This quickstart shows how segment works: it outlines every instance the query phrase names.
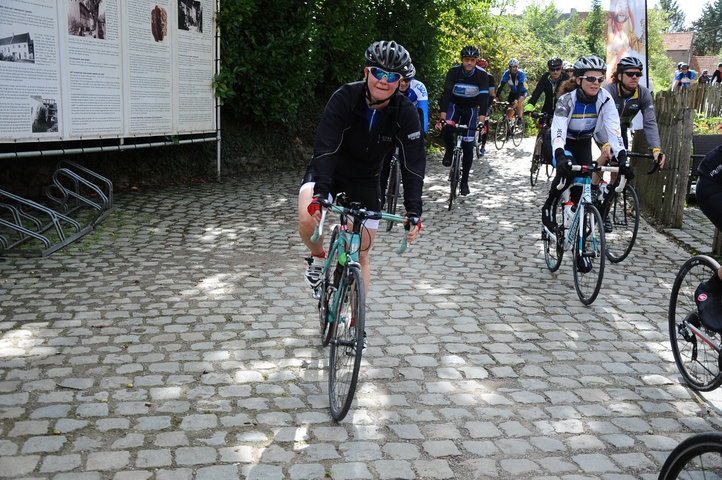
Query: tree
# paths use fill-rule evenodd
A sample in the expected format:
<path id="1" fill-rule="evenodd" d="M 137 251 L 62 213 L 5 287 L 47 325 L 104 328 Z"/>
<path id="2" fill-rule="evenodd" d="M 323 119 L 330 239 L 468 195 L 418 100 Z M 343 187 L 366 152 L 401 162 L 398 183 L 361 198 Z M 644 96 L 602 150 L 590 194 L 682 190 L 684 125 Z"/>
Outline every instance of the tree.
<path id="1" fill-rule="evenodd" d="M 660 8 L 666 15 L 666 21 L 668 24 L 666 32 L 679 32 L 686 31 L 685 25 L 686 15 L 680 9 L 676 0 L 660 0 Z"/>
<path id="2" fill-rule="evenodd" d="M 704 8 L 700 19 L 694 22 L 692 28 L 695 33 L 694 39 L 693 52 L 696 55 L 719 55 L 722 51 L 722 0 L 717 0 L 713 3 L 707 3 Z"/>
<path id="3" fill-rule="evenodd" d="M 592 8 L 585 23 L 586 43 L 589 53 L 596 55 L 602 58 L 606 58 L 605 25 L 605 19 L 602 11 L 601 0 L 592 0 Z"/>
<path id="4" fill-rule="evenodd" d="M 676 69 L 672 60 L 666 55 L 666 51 L 664 45 L 662 32 L 666 31 L 668 27 L 667 12 L 660 8 L 654 8 L 647 11 L 647 41 L 649 78 L 652 82 L 652 86 L 655 92 L 669 89 Z"/>

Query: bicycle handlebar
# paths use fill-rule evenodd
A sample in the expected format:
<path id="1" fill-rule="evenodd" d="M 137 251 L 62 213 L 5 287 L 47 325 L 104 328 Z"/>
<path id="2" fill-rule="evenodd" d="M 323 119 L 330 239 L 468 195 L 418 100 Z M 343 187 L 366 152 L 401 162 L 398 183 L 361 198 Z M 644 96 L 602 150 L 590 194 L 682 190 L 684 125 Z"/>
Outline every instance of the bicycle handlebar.
<path id="1" fill-rule="evenodd" d="M 648 154 L 632 152 L 627 151 L 627 157 L 649 158 L 654 159 L 654 154 Z M 654 163 L 651 169 L 646 173 L 649 175 L 653 174 L 660 169 L 660 161 L 658 160 L 654 162 Z M 661 150 L 657 158 L 664 158 L 664 154 Z"/>
<path id="2" fill-rule="evenodd" d="M 595 164 L 589 166 L 587 165 L 571 165 L 571 171 L 576 171 L 584 173 L 597 172 L 602 172 L 619 173 L 619 166 L 600 166 L 595 163 Z M 624 174 L 620 174 L 618 179 L 619 181 L 617 188 L 621 191 L 624 189 L 626 182 L 626 177 Z"/>

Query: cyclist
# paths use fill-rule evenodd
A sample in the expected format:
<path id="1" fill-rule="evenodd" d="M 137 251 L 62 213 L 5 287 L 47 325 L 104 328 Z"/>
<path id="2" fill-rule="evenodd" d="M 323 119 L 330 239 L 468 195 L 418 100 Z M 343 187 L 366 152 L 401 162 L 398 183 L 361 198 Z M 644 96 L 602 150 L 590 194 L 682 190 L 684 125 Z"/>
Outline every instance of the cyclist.
<path id="1" fill-rule="evenodd" d="M 563 61 L 563 70 L 567 75 L 571 79 L 574 75 L 574 70 L 573 65 L 572 63 L 567 61 Z"/>
<path id="2" fill-rule="evenodd" d="M 703 213 L 712 221 L 716 228 L 722 231 L 722 145 L 719 145 L 705 156 L 698 167 L 699 178 L 697 183 L 696 198 L 698 204 Z M 703 323 L 708 326 L 717 330 L 722 326 L 722 267 L 709 280 L 701 283 L 695 293 L 695 298 Z"/>
<path id="3" fill-rule="evenodd" d="M 495 101 L 495 80 L 492 74 L 487 70 L 488 66 L 488 61 L 481 57 L 477 62 L 477 67 L 485 71 L 489 78 L 489 98 L 488 105 L 485 117 L 484 129 L 480 139 L 480 156 L 485 155 L 485 147 L 488 138 L 489 124 L 489 120 L 491 113 L 491 109 Z"/>
<path id="4" fill-rule="evenodd" d="M 711 79 L 710 75 L 709 74 L 709 70 L 705 69 L 704 69 L 701 74 L 697 83 L 704 84 L 710 83 Z"/>
<path id="5" fill-rule="evenodd" d="M 563 61 L 558 57 L 553 57 L 547 61 L 548 72 L 544 74 L 537 84 L 537 85 L 529 100 L 529 104 L 535 106 L 541 95 L 544 94 L 545 99 L 541 111 L 553 116 L 557 93 L 562 83 L 570 78 L 565 72 L 562 72 Z"/>
<path id="6" fill-rule="evenodd" d="M 634 172 L 627 165 L 626 153 L 623 141 L 619 134 L 621 129 L 618 114 L 609 92 L 601 87 L 606 71 L 606 64 L 601 58 L 591 55 L 578 58 L 574 66 L 574 78 L 567 81 L 562 88 L 563 93 L 557 102 L 552 123 L 552 148 L 556 162 L 556 173 L 547 199 L 542 209 L 542 221 L 544 226 L 550 233 L 554 232 L 556 226 L 552 210 L 553 203 L 570 184 L 575 175 L 571 170 L 571 164 L 590 165 L 592 161 L 591 149 L 593 136 L 595 131 L 605 130 L 610 146 L 620 165 L 620 172 L 631 176 Z M 576 266 L 584 272 L 589 266 L 587 257 L 579 257 L 584 263 Z M 578 198 L 579 194 L 575 192 L 574 197 Z"/>
<path id="7" fill-rule="evenodd" d="M 402 175 L 404 186 L 404 202 L 407 214 L 406 223 L 410 222 L 417 226 L 409 230 L 407 241 L 413 241 L 420 230 L 418 220 L 422 212 L 421 196 L 425 171 L 425 152 L 418 114 L 412 103 L 398 91 L 401 77 L 408 72 L 411 61 L 408 51 L 394 41 L 377 41 L 368 47 L 365 54 L 364 80 L 343 85 L 331 96 L 322 115 L 315 138 L 313 156 L 302 183 L 298 198 L 299 233 L 303 242 L 311 251 L 305 276 L 307 282 L 314 287 L 318 285 L 326 253 L 321 239 L 312 243 L 310 239 L 321 218 L 319 199 L 331 197 L 340 192 L 346 192 L 349 201 L 358 201 L 366 208 L 378 211 L 380 206 L 379 175 L 383 161 L 397 144 L 403 152 Z M 370 277 L 369 254 L 379 224 L 379 220 L 366 220 L 359 256 L 367 292 Z"/>
<path id="8" fill-rule="evenodd" d="M 714 71 L 711 78 L 711 84 L 720 83 L 722 83 L 722 63 L 718 63 L 717 70 Z"/>
<path id="9" fill-rule="evenodd" d="M 689 69 L 689 65 L 686 63 L 682 63 L 680 66 L 679 71 L 675 74 L 675 78 L 671 88 L 674 91 L 677 86 L 687 86 L 695 83 L 696 77 L 696 72 Z"/>
<path id="10" fill-rule="evenodd" d="M 440 119 L 436 126 L 441 132 L 446 145 L 446 150 L 443 160 L 443 166 L 451 166 L 453 151 L 453 137 L 454 129 L 450 126 L 444 126 L 446 120 L 468 125 L 469 129 L 462 138 L 463 162 L 463 169 L 460 190 L 461 195 L 468 195 L 470 191 L 468 184 L 469 173 L 473 160 L 473 144 L 477 122 L 477 115 L 481 123 L 485 122 L 486 116 L 477 114 L 487 111 L 489 92 L 488 76 L 483 70 L 476 68 L 476 62 L 480 55 L 478 48 L 471 46 L 465 46 L 461 51 L 462 64 L 452 67 L 447 73 L 444 85 L 444 89 L 440 105 Z"/>
<path id="11" fill-rule="evenodd" d="M 409 99 L 417 109 L 422 130 L 421 131 L 424 139 L 428 130 L 428 95 L 427 90 L 424 84 L 415 78 L 416 70 L 412 63 L 408 70 L 401 79 L 399 86 L 399 91 Z M 385 197 L 384 193 L 388 184 L 388 180 L 390 169 L 392 154 L 384 159 L 384 164 L 380 175 L 381 197 L 382 208 L 385 201 Z"/>
<path id="12" fill-rule="evenodd" d="M 521 126 L 523 122 L 522 118 L 523 108 L 523 100 L 526 95 L 528 86 L 527 85 L 525 73 L 519 69 L 519 60 L 515 58 L 511 58 L 508 63 L 509 68 L 502 74 L 500 83 L 496 91 L 497 95 L 500 95 L 505 85 L 508 85 L 510 91 L 507 100 L 516 109 L 517 115 L 517 125 Z"/>

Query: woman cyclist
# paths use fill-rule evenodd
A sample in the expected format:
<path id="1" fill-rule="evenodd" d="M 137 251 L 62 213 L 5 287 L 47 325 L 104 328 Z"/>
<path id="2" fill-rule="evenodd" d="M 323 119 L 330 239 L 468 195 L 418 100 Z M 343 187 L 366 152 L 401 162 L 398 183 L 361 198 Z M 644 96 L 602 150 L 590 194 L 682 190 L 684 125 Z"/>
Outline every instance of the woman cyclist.
<path id="1" fill-rule="evenodd" d="M 408 98 L 398 92 L 400 80 L 411 64 L 411 57 L 405 48 L 393 41 L 380 41 L 372 44 L 365 52 L 364 80 L 343 85 L 329 99 L 317 129 L 312 160 L 303 179 L 298 198 L 299 233 L 304 244 L 310 249 L 311 255 L 307 260 L 306 281 L 313 287 L 318 285 L 326 254 L 322 238 L 313 243 L 310 239 L 321 217 L 319 200 L 345 191 L 349 201 L 359 202 L 364 207 L 378 212 L 380 205 L 379 176 L 383 161 L 397 144 L 401 150 L 401 169 L 404 188 L 404 202 L 408 219 L 417 227 L 410 230 L 407 239 L 413 241 L 421 227 L 416 222 L 422 211 L 421 196 L 425 171 L 425 150 L 417 111 Z M 369 252 L 374 240 L 379 220 L 366 220 L 362 237 L 360 260 L 365 285 L 368 291 L 369 277 Z"/>
<path id="2" fill-rule="evenodd" d="M 698 167 L 699 178 L 697 184 L 696 197 L 698 205 L 704 214 L 712 221 L 716 228 L 722 231 L 722 145 L 719 145 L 705 156 Z M 722 267 L 709 280 L 701 283 L 694 294 L 702 322 L 707 326 L 716 330 L 722 329 Z"/>
<path id="3" fill-rule="evenodd" d="M 552 121 L 552 147 L 557 169 L 548 197 L 542 209 L 542 223 L 553 234 L 556 226 L 552 210 L 553 203 L 570 184 L 574 176 L 571 167 L 572 163 L 583 165 L 592 165 L 592 138 L 595 132 L 605 130 L 611 149 L 620 164 L 620 172 L 626 173 L 632 171 L 628 165 L 623 141 L 619 133 L 621 128 L 618 114 L 610 94 L 601 87 L 606 69 L 606 64 L 601 58 L 592 55 L 579 58 L 574 65 L 574 77 L 566 82 L 560 90 L 561 95 L 557 103 Z M 573 192 L 577 200 L 580 193 Z"/>

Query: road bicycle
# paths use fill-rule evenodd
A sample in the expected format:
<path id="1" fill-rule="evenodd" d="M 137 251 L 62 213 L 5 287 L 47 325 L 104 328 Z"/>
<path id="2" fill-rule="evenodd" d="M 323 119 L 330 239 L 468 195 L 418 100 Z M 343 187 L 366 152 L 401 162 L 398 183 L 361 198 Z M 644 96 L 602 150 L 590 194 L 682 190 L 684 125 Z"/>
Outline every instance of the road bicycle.
<path id="1" fill-rule="evenodd" d="M 543 149 L 543 141 L 544 135 L 548 127 L 549 120 L 552 118 L 552 115 L 545 113 L 530 112 L 530 116 L 537 121 L 537 131 L 538 129 L 533 152 L 530 173 L 530 183 L 533 188 L 537 183 L 542 164 L 546 164 L 546 172 L 547 180 L 551 178 L 554 168 L 552 164 L 544 162 Z"/>
<path id="2" fill-rule="evenodd" d="M 506 106 L 505 114 L 502 114 L 496 125 L 494 139 L 495 145 L 497 149 L 503 148 L 504 143 L 510 138 L 515 146 L 519 146 L 520 145 L 524 135 L 524 125 L 518 125 L 517 123 L 519 118 L 513 105 L 508 102 L 498 102 L 494 105 Z"/>
<path id="3" fill-rule="evenodd" d="M 452 156 L 452 161 L 449 173 L 449 181 L 450 191 L 448 205 L 448 210 L 452 209 L 455 200 L 460 193 L 460 184 L 463 171 L 463 158 L 462 143 L 463 135 L 468 131 L 469 127 L 468 125 L 461 125 L 447 119 L 443 125 L 452 127 L 456 136 L 456 141 Z"/>
<path id="4" fill-rule="evenodd" d="M 675 362 L 685 382 L 693 389 L 699 391 L 710 391 L 716 389 L 722 382 L 722 375 L 720 369 L 720 350 L 722 346 L 722 336 L 718 330 L 705 325 L 702 321 L 695 300 L 695 292 L 700 283 L 711 278 L 720 268 L 719 263 L 711 257 L 703 255 L 696 255 L 686 261 L 682 266 L 676 276 L 671 293 L 668 312 L 669 336 Z"/>
<path id="5" fill-rule="evenodd" d="M 663 465 L 657 480 L 692 479 L 696 480 L 713 479 L 722 479 L 722 434 L 717 432 L 710 432 L 697 434 L 687 438 L 675 447 L 669 455 Z"/>
<path id="6" fill-rule="evenodd" d="M 576 293 L 584 305 L 590 305 L 597 298 L 602 282 L 605 266 L 606 250 L 605 237 L 601 215 L 592 202 L 591 193 L 591 173 L 605 171 L 618 172 L 618 167 L 601 167 L 594 163 L 590 166 L 572 164 L 571 171 L 585 173 L 585 177 L 573 178 L 572 186 L 582 186 L 580 200 L 574 205 L 570 200 L 570 188 L 566 189 L 552 205 L 552 214 L 557 222 L 553 232 L 544 225 L 542 229 L 542 239 L 544 247 L 546 265 L 551 272 L 557 271 L 561 264 L 564 251 L 571 249 L 573 254 L 573 273 Z"/>
<path id="7" fill-rule="evenodd" d="M 390 163 L 388 182 L 385 195 L 385 208 L 386 212 L 393 215 L 396 214 L 397 205 L 400 192 L 401 177 L 399 159 L 399 149 L 397 146 L 391 158 Z M 395 223 L 395 222 L 387 220 L 386 231 L 390 231 Z"/>
<path id="8" fill-rule="evenodd" d="M 358 202 L 351 202 L 348 207 L 334 204 L 325 199 L 319 200 L 323 207 L 321 219 L 311 238 L 312 243 L 317 241 L 321 234 L 327 211 L 340 214 L 340 224 L 334 226 L 331 237 L 326 261 L 321 272 L 321 282 L 314 290 L 314 297 L 318 299 L 318 306 L 322 345 L 330 345 L 329 362 L 329 402 L 332 419 L 339 422 L 346 416 L 353 400 L 358 380 L 365 337 L 365 292 L 359 256 L 361 246 L 362 224 L 365 219 L 375 219 L 403 223 L 404 217 L 364 209 Z M 399 255 L 406 250 L 406 233 L 401 244 L 396 251 Z M 349 223 L 353 226 L 349 232 Z M 407 222 L 407 230 L 411 223 Z"/>
<path id="9" fill-rule="evenodd" d="M 484 155 L 481 149 L 485 147 L 482 143 L 482 139 L 483 135 L 488 134 L 488 123 L 489 121 L 487 117 L 483 125 L 479 125 L 475 133 L 474 148 L 476 155 L 476 159 L 481 159 Z"/>

